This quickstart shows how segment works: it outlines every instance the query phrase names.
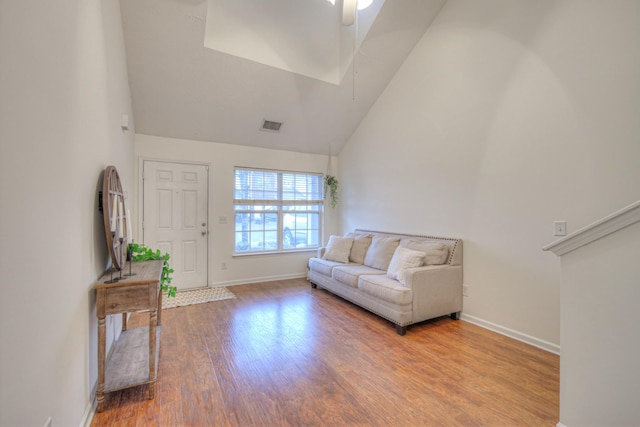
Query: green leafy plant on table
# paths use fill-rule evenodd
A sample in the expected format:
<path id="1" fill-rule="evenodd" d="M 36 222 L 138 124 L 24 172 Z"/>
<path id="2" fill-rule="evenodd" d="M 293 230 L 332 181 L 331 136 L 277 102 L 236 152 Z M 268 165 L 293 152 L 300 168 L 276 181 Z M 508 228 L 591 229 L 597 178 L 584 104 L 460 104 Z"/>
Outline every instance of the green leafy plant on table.
<path id="1" fill-rule="evenodd" d="M 169 253 L 161 254 L 160 250 L 155 251 L 143 245 L 134 242 L 130 245 L 131 257 L 132 260 L 137 262 L 155 260 L 164 260 L 160 284 L 162 291 L 167 293 L 169 297 L 176 297 L 177 286 L 170 286 L 172 279 L 171 275 L 175 270 L 170 268 L 169 261 L 170 257 Z"/>

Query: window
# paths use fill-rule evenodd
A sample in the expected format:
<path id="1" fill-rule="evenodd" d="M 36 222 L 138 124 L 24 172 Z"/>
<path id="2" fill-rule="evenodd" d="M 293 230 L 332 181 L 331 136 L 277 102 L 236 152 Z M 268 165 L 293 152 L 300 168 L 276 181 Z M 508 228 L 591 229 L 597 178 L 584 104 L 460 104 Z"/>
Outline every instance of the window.
<path id="1" fill-rule="evenodd" d="M 289 251 L 299 249 L 318 248 L 320 240 L 321 216 L 323 212 L 323 176 L 319 174 L 237 168 L 234 171 L 235 253 Z"/>

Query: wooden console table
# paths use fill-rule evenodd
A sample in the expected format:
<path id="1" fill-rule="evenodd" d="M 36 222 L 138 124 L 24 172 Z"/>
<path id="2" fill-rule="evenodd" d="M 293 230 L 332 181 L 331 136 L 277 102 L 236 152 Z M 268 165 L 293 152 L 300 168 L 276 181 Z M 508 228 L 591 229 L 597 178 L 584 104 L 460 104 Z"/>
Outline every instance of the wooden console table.
<path id="1" fill-rule="evenodd" d="M 96 291 L 96 308 L 98 320 L 98 371 L 97 412 L 104 411 L 104 393 L 148 383 L 149 399 L 154 399 L 161 330 L 162 296 L 160 288 L 163 260 L 141 262 L 133 262 L 131 269 L 135 276 L 125 276 L 129 268 L 123 269 L 122 280 L 114 283 L 103 283 L 111 278 L 111 273 L 105 273 L 94 287 Z M 106 361 L 106 335 L 105 316 L 123 313 L 123 330 L 114 348 L 109 361 Z M 126 321 L 126 313 L 149 310 L 149 326 L 127 330 Z M 113 277 L 120 277 L 120 272 L 114 272 Z"/>

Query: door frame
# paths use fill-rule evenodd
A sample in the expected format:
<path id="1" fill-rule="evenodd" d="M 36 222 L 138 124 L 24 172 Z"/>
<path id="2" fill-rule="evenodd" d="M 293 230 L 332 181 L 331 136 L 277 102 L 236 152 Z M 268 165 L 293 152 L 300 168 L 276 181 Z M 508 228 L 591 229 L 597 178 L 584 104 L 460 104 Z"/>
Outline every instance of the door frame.
<path id="1" fill-rule="evenodd" d="M 212 262 L 211 255 L 213 250 L 212 245 L 213 240 L 212 235 L 213 225 L 212 220 L 213 210 L 211 194 L 212 182 L 212 163 L 208 162 L 181 160 L 174 160 L 160 157 L 138 156 L 137 168 L 136 199 L 137 203 L 136 222 L 136 236 L 143 236 L 142 223 L 144 219 L 144 182 L 143 178 L 144 166 L 144 162 L 147 161 L 166 163 L 194 165 L 207 167 L 207 220 L 208 228 L 207 251 L 207 268 L 206 287 L 212 287 Z"/>

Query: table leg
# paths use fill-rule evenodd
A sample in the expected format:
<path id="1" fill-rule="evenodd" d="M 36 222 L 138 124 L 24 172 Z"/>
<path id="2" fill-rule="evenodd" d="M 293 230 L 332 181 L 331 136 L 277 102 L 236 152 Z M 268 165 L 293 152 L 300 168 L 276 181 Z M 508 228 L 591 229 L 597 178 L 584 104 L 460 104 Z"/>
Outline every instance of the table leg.
<path id="1" fill-rule="evenodd" d="M 156 341 L 157 313 L 157 309 L 151 309 L 150 312 L 149 339 L 149 380 L 152 381 L 149 385 L 149 400 L 154 399 L 155 393 L 156 369 Z"/>
<path id="2" fill-rule="evenodd" d="M 158 304 L 157 321 L 157 325 L 160 326 L 161 326 L 162 309 L 162 298 L 163 294 L 161 289 L 159 289 L 158 296 Z"/>
<path id="3" fill-rule="evenodd" d="M 106 332 L 105 317 L 103 316 L 98 318 L 98 386 L 96 395 L 97 401 L 97 411 L 102 412 L 104 408 L 104 394 L 106 358 L 105 351 L 106 353 Z"/>

